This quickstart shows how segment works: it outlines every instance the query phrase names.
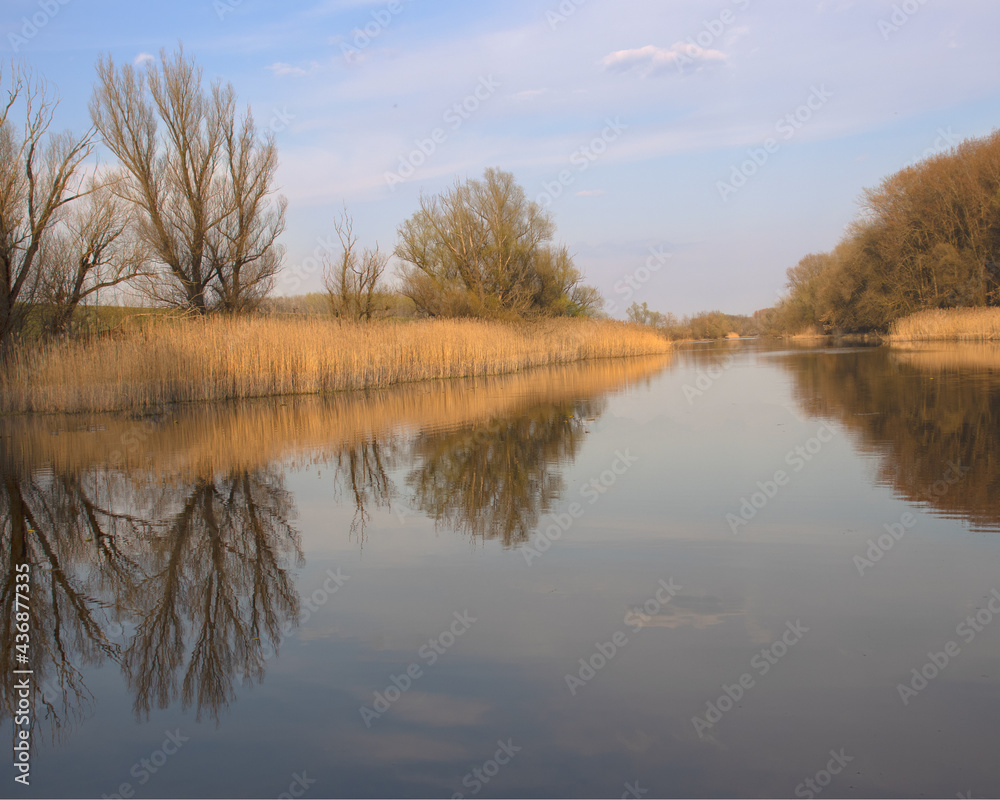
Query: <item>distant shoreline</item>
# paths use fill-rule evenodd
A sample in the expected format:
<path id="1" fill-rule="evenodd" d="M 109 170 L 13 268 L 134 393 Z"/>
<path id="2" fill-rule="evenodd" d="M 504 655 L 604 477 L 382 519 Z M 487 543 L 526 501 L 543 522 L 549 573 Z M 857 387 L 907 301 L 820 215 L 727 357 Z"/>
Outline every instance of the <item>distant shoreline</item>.
<path id="1" fill-rule="evenodd" d="M 777 335 L 773 337 L 780 340 L 804 342 L 830 340 L 851 344 L 880 344 L 891 345 L 918 342 L 1000 342 L 1000 307 L 976 307 L 968 308 L 931 309 L 914 313 L 893 323 L 888 332 L 828 333 L 814 329 L 794 334 Z"/>

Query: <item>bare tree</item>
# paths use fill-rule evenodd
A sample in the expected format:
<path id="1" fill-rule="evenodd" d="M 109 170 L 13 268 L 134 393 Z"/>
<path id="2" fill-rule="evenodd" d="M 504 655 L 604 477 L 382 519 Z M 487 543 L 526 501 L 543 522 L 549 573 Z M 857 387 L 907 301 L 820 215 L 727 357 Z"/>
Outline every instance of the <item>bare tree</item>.
<path id="1" fill-rule="evenodd" d="M 422 310 L 433 315 L 450 314 L 488 314 L 506 311 L 521 312 L 527 309 L 535 290 L 532 261 L 540 246 L 554 234 L 554 227 L 550 216 L 535 203 L 529 201 L 511 173 L 488 168 L 483 180 L 466 180 L 439 196 L 421 199 L 420 210 L 400 227 L 397 255 L 414 266 L 404 274 L 404 289 Z"/>
<path id="2" fill-rule="evenodd" d="M 109 55 L 97 61 L 98 80 L 90 106 L 92 118 L 106 145 L 120 160 L 128 178 L 120 184 L 119 194 L 138 208 L 138 229 L 164 274 L 148 286 L 154 299 L 205 313 L 213 307 L 239 311 L 255 305 L 268 289 L 283 255 L 275 240 L 284 228 L 285 200 L 272 204 L 273 181 L 278 159 L 273 138 L 260 138 L 249 110 L 238 119 L 235 92 L 231 84 L 213 83 L 209 92 L 203 89 L 203 72 L 180 48 L 173 56 L 161 51 L 160 65 L 149 64 L 144 75 L 131 65 L 117 67 Z"/>
<path id="3" fill-rule="evenodd" d="M 548 247 L 540 247 L 533 258 L 535 293 L 532 299 L 532 309 L 551 314 L 575 316 L 596 316 L 600 314 L 605 302 L 598 289 L 582 284 L 583 276 L 573 263 L 572 257 L 566 247 Z"/>
<path id="4" fill-rule="evenodd" d="M 366 321 L 385 308 L 380 301 L 382 288 L 381 283 L 389 258 L 388 254 L 381 252 L 377 244 L 373 251 L 365 247 L 361 253 L 357 252 L 357 238 L 353 231 L 353 221 L 345 209 L 344 214 L 333 223 L 343 249 L 337 261 L 326 260 L 323 278 L 332 312 L 339 317 Z"/>
<path id="5" fill-rule="evenodd" d="M 92 181 L 88 197 L 70 206 L 61 228 L 43 244 L 39 257 L 41 268 L 39 297 L 45 311 L 45 329 L 53 335 L 69 331 L 75 310 L 81 303 L 105 289 L 113 288 L 142 275 L 147 256 L 143 244 L 134 234 L 134 208 L 114 193 L 115 175 L 100 181 Z"/>
<path id="6" fill-rule="evenodd" d="M 402 291 L 413 300 L 419 310 L 432 316 L 475 316 L 594 313 L 603 303 L 595 291 L 578 285 L 582 277 L 565 248 L 556 248 L 549 244 L 556 230 L 550 214 L 528 198 L 511 173 L 491 168 L 486 170 L 483 179 L 460 182 L 439 196 L 421 198 L 419 210 L 399 228 L 396 255 L 410 265 L 402 270 Z"/>
<path id="7" fill-rule="evenodd" d="M 209 235 L 209 249 L 216 282 L 213 286 L 220 309 L 237 312 L 254 309 L 273 287 L 274 277 L 280 268 L 284 250 L 276 241 L 283 231 L 287 202 L 283 196 L 271 205 L 272 186 L 278 164 L 277 148 L 273 137 L 262 142 L 258 137 L 252 116 L 249 110 L 238 126 L 234 115 L 227 115 L 223 129 L 224 152 L 228 173 L 224 183 L 223 206 L 229 212 Z"/>
<path id="8" fill-rule="evenodd" d="M 58 101 L 52 98 L 43 82 L 26 68 L 11 65 L 9 81 L 5 81 L 0 68 L 0 85 L 5 85 L 7 97 L 0 102 L 0 358 L 8 352 L 13 339 L 21 330 L 36 300 L 41 276 L 39 253 L 58 222 L 60 210 L 81 195 L 79 176 L 82 164 L 92 152 L 93 130 L 79 138 L 67 133 L 55 134 L 50 131 Z M 21 109 L 25 118 L 23 134 L 19 132 L 13 118 Z"/>

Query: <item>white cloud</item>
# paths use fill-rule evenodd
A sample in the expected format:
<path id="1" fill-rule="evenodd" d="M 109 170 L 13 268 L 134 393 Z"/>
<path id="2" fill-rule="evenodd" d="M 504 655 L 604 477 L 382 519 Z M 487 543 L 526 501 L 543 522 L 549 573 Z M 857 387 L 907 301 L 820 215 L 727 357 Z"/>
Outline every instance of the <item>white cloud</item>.
<path id="1" fill-rule="evenodd" d="M 727 35 L 725 42 L 726 46 L 730 47 L 736 43 L 741 39 L 749 35 L 751 31 L 750 26 L 745 25 L 740 27 L 732 28 Z"/>
<path id="2" fill-rule="evenodd" d="M 547 94 L 550 90 L 542 88 L 544 89 L 538 89 L 526 90 L 515 93 L 513 97 L 518 100 L 526 100 Z"/>
<path id="3" fill-rule="evenodd" d="M 313 61 L 305 68 L 293 65 L 283 62 L 275 62 L 267 67 L 278 77 L 286 76 L 303 77 L 314 73 L 320 68 L 318 62 Z"/>
<path id="4" fill-rule="evenodd" d="M 140 65 L 144 63 L 155 61 L 155 56 L 152 54 L 144 52 L 140 52 L 134 59 L 134 65 Z"/>
<path id="5" fill-rule="evenodd" d="M 852 9 L 855 5 L 855 0 L 821 0 L 817 6 L 817 11 L 821 13 L 829 11 L 837 13 Z"/>
<path id="6" fill-rule="evenodd" d="M 691 43 L 677 42 L 668 49 L 650 45 L 638 48 L 615 51 L 604 57 L 601 62 L 605 70 L 619 72 L 634 70 L 638 72 L 644 77 L 673 69 L 681 71 L 686 67 L 697 67 L 706 63 L 726 61 L 726 55 L 720 51 L 712 49 L 705 49 Z"/>
<path id="7" fill-rule="evenodd" d="M 306 12 L 307 16 L 323 16 L 343 13 L 344 12 L 375 5 L 385 5 L 387 0 L 325 0 Z"/>

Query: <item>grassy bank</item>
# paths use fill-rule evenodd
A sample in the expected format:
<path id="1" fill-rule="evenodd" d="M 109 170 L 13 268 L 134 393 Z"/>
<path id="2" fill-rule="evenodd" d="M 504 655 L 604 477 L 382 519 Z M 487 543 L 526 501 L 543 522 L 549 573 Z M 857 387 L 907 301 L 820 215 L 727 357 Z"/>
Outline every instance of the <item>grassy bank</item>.
<path id="1" fill-rule="evenodd" d="M 66 412 L 156 408 L 172 403 L 316 393 L 379 387 L 428 379 L 506 374 L 530 367 L 567 363 L 594 358 L 634 356 L 666 352 L 670 344 L 650 330 L 623 322 L 570 319 L 514 324 L 467 320 L 442 320 L 364 325 L 320 319 L 273 319 L 259 317 L 187 319 L 136 328 L 120 335 L 54 342 L 19 351 L 0 377 L 0 412 Z"/>
<path id="2" fill-rule="evenodd" d="M 890 343 L 943 340 L 964 341 L 981 341 L 1000 340 L 1000 308 L 968 308 L 938 309 L 919 312 L 899 320 L 892 325 L 887 338 Z"/>

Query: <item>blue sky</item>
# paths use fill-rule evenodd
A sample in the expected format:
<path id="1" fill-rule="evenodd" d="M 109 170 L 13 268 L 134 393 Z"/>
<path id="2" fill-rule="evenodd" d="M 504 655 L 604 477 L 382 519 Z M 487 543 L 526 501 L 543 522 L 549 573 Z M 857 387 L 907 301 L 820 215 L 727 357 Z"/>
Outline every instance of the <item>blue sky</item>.
<path id="1" fill-rule="evenodd" d="M 309 257 L 333 232 L 332 219 L 346 202 L 363 243 L 393 247 L 397 226 L 416 209 L 420 193 L 435 193 L 492 165 L 513 172 L 531 198 L 549 205 L 559 236 L 618 317 L 632 300 L 680 314 L 715 308 L 742 314 L 774 304 L 786 270 L 808 252 L 831 248 L 857 213 L 860 191 L 923 155 L 1000 127 L 1000 4 L 983 0 L 567 0 L 479 3 L 421 0 L 321 0 L 279 3 L 268 0 L 178 0 L 158 4 L 119 0 L 4 0 L 0 29 L 4 58 L 22 58 L 57 86 L 62 97 L 57 125 L 80 131 L 90 125 L 87 108 L 97 56 L 108 51 L 119 61 L 140 61 L 183 42 L 211 79 L 230 80 L 261 126 L 273 128 L 280 147 L 279 187 L 289 201 L 284 294 L 321 288 Z M 31 16 L 44 25 L 25 28 Z"/>

